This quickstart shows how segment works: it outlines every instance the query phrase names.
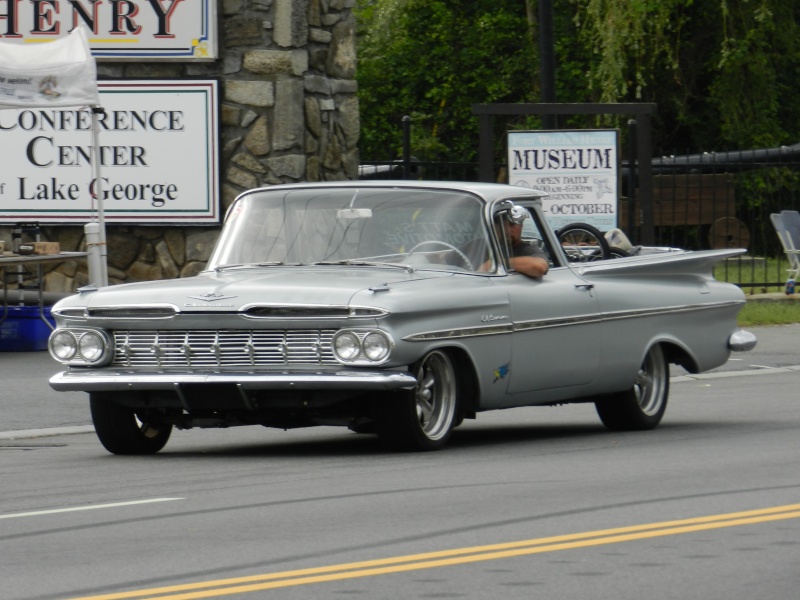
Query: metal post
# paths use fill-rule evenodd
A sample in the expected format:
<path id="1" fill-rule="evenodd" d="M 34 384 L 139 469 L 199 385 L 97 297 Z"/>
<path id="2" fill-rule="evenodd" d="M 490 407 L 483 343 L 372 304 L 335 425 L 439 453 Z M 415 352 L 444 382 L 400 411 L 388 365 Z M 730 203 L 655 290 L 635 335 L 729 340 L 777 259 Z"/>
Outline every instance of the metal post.
<path id="1" fill-rule="evenodd" d="M 403 116 L 402 121 L 403 147 L 402 177 L 404 181 L 410 179 L 410 168 L 411 152 L 410 148 L 411 122 L 412 121 L 410 116 Z"/>
<path id="2" fill-rule="evenodd" d="M 99 140 L 99 114 L 106 114 L 101 106 L 92 106 L 92 122 L 93 152 L 92 163 L 94 176 L 92 189 L 97 203 L 98 220 L 97 239 L 93 241 L 91 247 L 89 240 L 89 223 L 85 227 L 87 242 L 87 252 L 94 248 L 99 249 L 99 257 L 95 266 L 95 279 L 93 283 L 99 287 L 104 287 L 108 285 L 107 259 L 107 244 L 103 200 L 102 180 L 100 173 L 101 166 Z"/>
<path id="3" fill-rule="evenodd" d="M 552 103 L 556 102 L 555 85 L 555 67 L 553 11 L 552 0 L 538 0 L 539 27 L 540 73 L 542 103 Z M 543 114 L 542 121 L 544 129 L 557 129 L 557 117 L 553 114 Z"/>
<path id="4" fill-rule="evenodd" d="M 478 150 L 479 160 L 479 181 L 484 182 L 494 182 L 494 168 L 492 130 L 492 118 L 490 114 L 479 114 L 479 146 Z"/>
<path id="5" fill-rule="evenodd" d="M 637 209 L 636 203 L 637 191 L 637 121 L 631 118 L 628 122 L 628 144 L 629 148 L 628 155 L 628 199 L 627 224 L 628 236 L 635 245 L 638 238 L 636 213 Z"/>
<path id="6" fill-rule="evenodd" d="M 649 113 L 642 112 L 638 115 L 637 134 L 637 145 L 638 165 L 639 201 L 642 212 L 642 222 L 640 243 L 647 246 L 655 245 L 655 224 L 653 199 L 652 152 L 651 129 L 651 118 Z"/>
<path id="7" fill-rule="evenodd" d="M 100 226 L 97 220 L 84 224 L 84 230 L 86 241 L 88 274 L 89 278 L 89 283 L 99 287 L 104 286 L 101 282 L 104 274 L 105 258 L 101 253 L 101 247 Z"/>

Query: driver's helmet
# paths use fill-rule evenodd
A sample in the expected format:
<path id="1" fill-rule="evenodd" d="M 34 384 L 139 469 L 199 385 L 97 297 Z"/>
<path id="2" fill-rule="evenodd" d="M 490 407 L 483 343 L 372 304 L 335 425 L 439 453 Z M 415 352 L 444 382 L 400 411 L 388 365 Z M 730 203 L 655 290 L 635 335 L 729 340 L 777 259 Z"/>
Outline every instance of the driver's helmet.
<path id="1" fill-rule="evenodd" d="M 512 204 L 510 208 L 506 211 L 507 217 L 510 222 L 514 224 L 522 224 L 529 215 L 529 213 L 524 207 L 514 204 Z"/>

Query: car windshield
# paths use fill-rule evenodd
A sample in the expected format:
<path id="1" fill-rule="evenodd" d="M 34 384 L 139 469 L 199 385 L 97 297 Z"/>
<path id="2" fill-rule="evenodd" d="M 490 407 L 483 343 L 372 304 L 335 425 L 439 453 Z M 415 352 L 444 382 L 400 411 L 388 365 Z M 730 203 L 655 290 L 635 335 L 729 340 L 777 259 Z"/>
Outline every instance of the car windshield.
<path id="1" fill-rule="evenodd" d="M 310 188 L 295 190 L 266 190 L 244 196 L 233 207 L 209 264 L 211 270 L 242 266 L 285 264 L 382 264 L 425 269 L 476 272 L 489 258 L 489 246 L 482 216 L 483 204 L 481 200 L 465 193 L 442 190 L 352 187 L 348 188 Z"/>

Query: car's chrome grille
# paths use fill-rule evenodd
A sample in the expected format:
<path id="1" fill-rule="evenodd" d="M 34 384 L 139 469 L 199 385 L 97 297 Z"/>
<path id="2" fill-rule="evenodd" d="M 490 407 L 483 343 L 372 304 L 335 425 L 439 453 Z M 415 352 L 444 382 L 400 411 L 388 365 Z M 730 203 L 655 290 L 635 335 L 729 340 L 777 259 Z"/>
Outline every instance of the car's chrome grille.
<path id="1" fill-rule="evenodd" d="M 201 330 L 183 331 L 161 330 L 130 331 L 113 331 L 115 347 L 113 365 L 133 367 L 199 368 L 295 365 L 339 365 L 333 356 L 330 342 L 336 330 Z"/>

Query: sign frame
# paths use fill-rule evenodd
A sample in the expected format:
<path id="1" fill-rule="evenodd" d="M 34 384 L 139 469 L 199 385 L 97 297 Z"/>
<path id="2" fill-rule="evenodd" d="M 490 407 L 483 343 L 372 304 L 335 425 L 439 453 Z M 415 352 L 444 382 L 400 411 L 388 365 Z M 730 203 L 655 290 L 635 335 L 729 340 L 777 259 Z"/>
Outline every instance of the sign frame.
<path id="1" fill-rule="evenodd" d="M 3 0 L 4 12 L 0 12 L 0 41 L 28 44 L 52 41 L 66 35 L 80 24 L 87 29 L 92 55 L 99 61 L 140 61 L 144 59 L 160 62 L 182 61 L 205 62 L 219 58 L 217 4 L 216 0 L 174 0 L 167 6 L 161 1 L 133 0 Z"/>
<path id="2" fill-rule="evenodd" d="M 538 130 L 508 132 L 508 180 L 511 185 L 533 188 L 548 193 L 542 200 L 542 209 L 549 223 L 555 230 L 573 223 L 587 223 L 604 232 L 616 228 L 618 219 L 618 200 L 621 187 L 621 175 L 619 149 L 620 133 L 618 129 L 588 129 L 584 130 Z"/>
<path id="3" fill-rule="evenodd" d="M 221 222 L 219 125 L 220 121 L 220 78 L 190 80 L 130 79 L 98 81 L 98 90 L 105 113 L 99 135 L 101 187 L 105 219 L 110 224 L 155 225 L 217 225 Z M 61 108 L 0 110 L 0 137 L 6 149 L 4 166 L 0 169 L 0 223 L 35 222 L 42 224 L 83 224 L 96 216 L 93 164 L 94 149 L 90 149 L 91 116 L 87 110 Z"/>

